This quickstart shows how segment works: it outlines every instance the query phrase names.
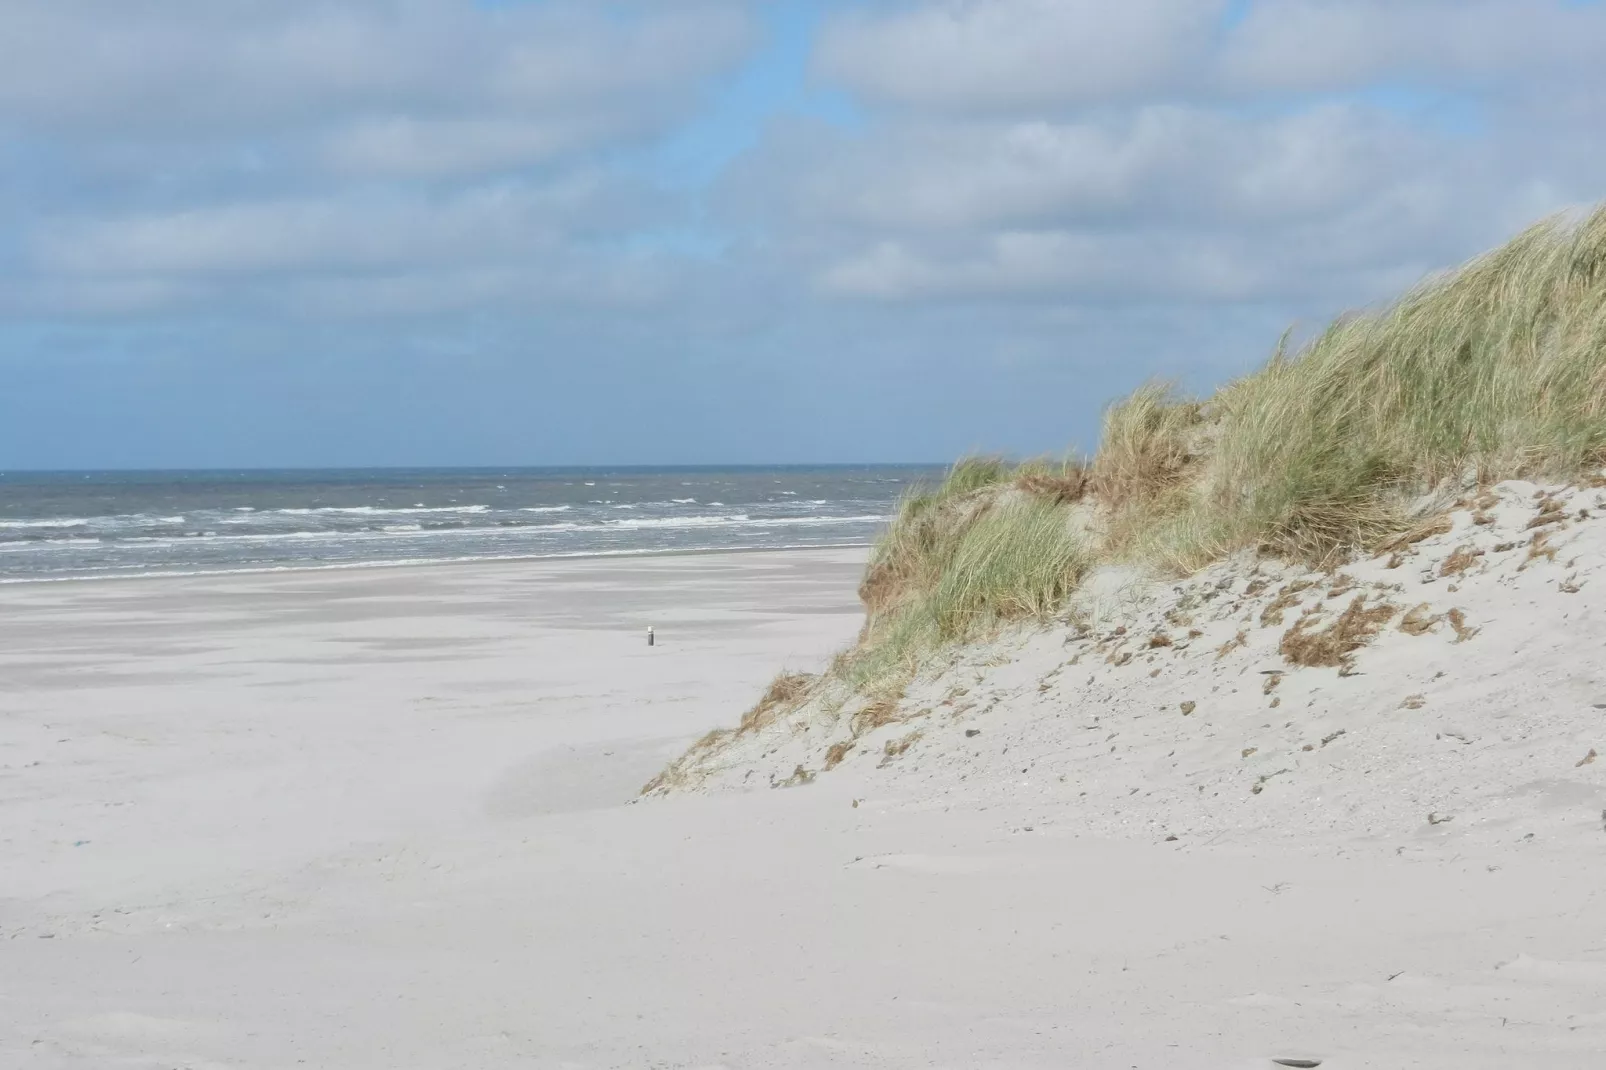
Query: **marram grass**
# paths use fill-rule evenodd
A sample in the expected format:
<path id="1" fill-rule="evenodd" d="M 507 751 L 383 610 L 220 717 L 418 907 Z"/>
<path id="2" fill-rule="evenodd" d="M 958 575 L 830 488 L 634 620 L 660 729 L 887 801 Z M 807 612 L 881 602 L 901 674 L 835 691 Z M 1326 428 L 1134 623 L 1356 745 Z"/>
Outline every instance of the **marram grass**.
<path id="1" fill-rule="evenodd" d="M 1032 462 L 1018 467 L 983 457 L 959 462 L 940 486 L 910 494 L 874 552 L 861 591 L 869 616 L 858 645 L 837 661 L 836 672 L 858 687 L 884 690 L 911 674 L 925 656 L 1015 619 L 1047 616 L 1061 608 L 1090 567 L 1119 562 L 1184 573 L 1244 547 L 1325 564 L 1373 546 L 1413 523 L 1405 504 L 1447 479 L 1569 478 L 1606 461 L 1606 208 L 1574 224 L 1552 219 L 1449 274 L 1425 283 L 1386 308 L 1342 317 L 1296 354 L 1279 347 L 1267 365 L 1202 400 L 1181 399 L 1162 386 L 1147 385 L 1108 410 L 1098 451 L 1088 464 Z"/>

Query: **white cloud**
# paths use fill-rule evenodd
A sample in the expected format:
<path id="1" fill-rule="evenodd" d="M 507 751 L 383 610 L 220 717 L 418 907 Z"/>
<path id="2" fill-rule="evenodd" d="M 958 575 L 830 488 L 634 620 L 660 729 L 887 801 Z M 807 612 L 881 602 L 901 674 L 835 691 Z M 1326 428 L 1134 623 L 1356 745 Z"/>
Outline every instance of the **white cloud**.
<path id="1" fill-rule="evenodd" d="M 429 178 L 500 171 L 525 166 L 556 158 L 619 133 L 618 124 L 592 118 L 534 120 L 499 118 L 420 119 L 404 116 L 362 120 L 325 138 L 324 157 L 335 171 L 351 175 Z"/>
<path id="2" fill-rule="evenodd" d="M 819 56 L 820 73 L 872 98 L 938 108 L 1012 108 L 1110 101 L 1185 83 L 1206 55 L 1212 31 L 1225 7 L 1221 0 L 944 0 L 878 14 L 856 12 L 839 17 L 828 26 Z"/>
<path id="3" fill-rule="evenodd" d="M 906 302 L 1035 302 L 1082 308 L 1138 300 L 1329 309 L 1387 295 L 1431 270 L 1471 255 L 1538 216 L 1606 191 L 1606 155 L 1588 134 L 1590 89 L 1606 89 L 1592 57 L 1606 52 L 1606 10 L 1552 0 L 1258 0 L 1232 22 L 1223 3 L 1153 0 L 1124 4 L 1039 0 L 930 0 L 856 9 L 829 24 L 816 69 L 855 91 L 863 121 L 846 131 L 794 124 L 779 129 L 744 175 L 743 203 L 767 203 L 779 189 L 798 222 L 773 237 L 826 294 Z"/>
<path id="4" fill-rule="evenodd" d="M 646 150 L 691 115 L 710 82 L 745 57 L 757 38 L 745 0 L 560 0 L 492 6 L 452 0 L 61 0 L 47 4 L 0 4 L 0 134 L 23 167 L 28 190 L 9 207 L 0 185 L 0 223 L 13 239 L 0 252 L 6 305 L 46 311 L 282 307 L 335 311 L 341 294 L 363 309 L 393 300 L 456 308 L 513 299 L 558 300 L 577 290 L 616 297 L 644 293 L 631 258 L 616 251 L 626 234 L 672 224 L 680 210 L 638 173 L 608 168 L 608 156 Z M 609 258 L 622 282 L 608 283 Z"/>
<path id="5" fill-rule="evenodd" d="M 752 42 L 750 23 L 738 3 L 716 2 L 645 5 L 631 18 L 612 17 L 606 5 L 573 0 L 490 9 L 449 0 L 55 0 L 0 5 L 0 120 L 59 136 L 75 130 L 237 135 L 279 124 L 319 124 L 331 116 L 502 112 L 550 115 L 577 108 L 661 109 L 663 93 L 686 97 L 701 79 L 734 62 Z"/>
<path id="6" fill-rule="evenodd" d="M 37 263 L 53 272 L 86 275 L 166 275 L 354 270 L 469 261 L 494 262 L 525 257 L 562 238 L 565 222 L 597 211 L 603 192 L 598 183 L 575 180 L 551 187 L 486 186 L 436 200 L 420 194 L 346 194 L 324 197 L 234 203 L 175 212 L 58 221 L 35 236 Z"/>
<path id="7" fill-rule="evenodd" d="M 1378 79 L 1442 88 L 1458 85 L 1490 86 L 1514 80 L 1600 79 L 1600 57 L 1606 53 L 1606 9 L 1556 0 L 1273 0 L 1255 4 L 1229 37 L 1219 65 L 1223 81 L 1239 88 L 1312 91 L 1354 88 Z"/>
<path id="8" fill-rule="evenodd" d="M 812 89 L 844 90 L 857 114 L 844 126 L 783 117 L 714 191 L 655 184 L 644 157 L 697 112 L 706 90 L 754 49 L 763 0 L 636 0 L 629 18 L 600 0 L 482 6 L 465 0 L 66 0 L 0 6 L 0 129 L 34 172 L 1 188 L 3 302 L 12 312 L 350 315 L 526 313 L 569 318 L 582 339 L 588 309 L 630 307 L 640 315 L 597 318 L 628 325 L 643 352 L 671 337 L 785 338 L 802 329 L 824 351 L 865 316 L 885 325 L 887 345 L 949 353 L 1008 324 L 1014 348 L 1041 353 L 1060 344 L 1048 334 L 1071 322 L 1107 347 L 1134 334 L 1137 306 L 1200 331 L 1253 307 L 1258 323 L 1387 295 L 1425 272 L 1474 252 L 1545 211 L 1606 191 L 1606 149 L 1598 147 L 1600 10 L 1513 0 L 1258 0 L 1241 23 L 1225 23 L 1226 0 L 946 0 L 841 3 L 817 42 Z M 1417 83 L 1455 109 L 1454 123 L 1396 93 Z"/>
<path id="9" fill-rule="evenodd" d="M 1206 215 L 1218 222 L 1238 224 L 1339 211 L 1424 158 L 1431 146 L 1399 123 L 1352 106 L 1328 105 L 1289 115 L 1257 119 L 1197 108 L 1155 105 L 1083 120 L 916 120 L 893 123 L 877 137 L 838 136 L 830 146 L 814 145 L 818 161 L 795 181 L 804 205 L 813 216 L 896 229 L 937 230 L 1076 219 L 1105 227 L 1125 222 L 1189 224 Z"/>
<path id="10" fill-rule="evenodd" d="M 1584 77 L 1600 82 L 1599 57 L 1606 49 L 1606 8 L 1560 0 L 1255 0 L 1233 21 L 1223 0 L 929 0 L 885 10 L 855 10 L 831 20 L 820 51 L 818 69 L 871 101 L 946 111 L 1048 109 L 1184 97 L 1203 98 L 1269 90 L 1320 91 L 1355 89 L 1383 79 L 1395 84 L 1481 86 L 1518 79 L 1559 81 Z"/>

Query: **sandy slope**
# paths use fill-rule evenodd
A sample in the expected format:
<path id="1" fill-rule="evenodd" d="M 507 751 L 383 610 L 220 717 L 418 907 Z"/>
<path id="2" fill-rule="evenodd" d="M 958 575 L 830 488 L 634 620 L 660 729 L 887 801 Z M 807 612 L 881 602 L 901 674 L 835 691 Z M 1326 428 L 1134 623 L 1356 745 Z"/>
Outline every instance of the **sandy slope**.
<path id="1" fill-rule="evenodd" d="M 1321 994 L 1246 996 L 1349 1016 L 1407 1016 L 1421 1044 L 1409 1057 L 1428 1060 L 1436 1047 L 1457 1053 L 1445 1066 L 1496 1051 L 1606 1052 L 1606 756 L 1606 663 L 1605 493 L 1511 482 L 1468 500 L 1399 551 L 1324 575 L 1240 557 L 1176 584 L 1111 571 L 1096 577 L 1063 626 L 1008 635 L 916 680 L 892 723 L 868 729 L 856 703 L 813 703 L 695 763 L 688 780 L 702 790 L 827 781 L 877 810 L 1006 813 L 1022 838 L 1137 840 L 1194 860 L 1233 855 L 1342 861 L 1316 883 L 1265 882 L 1267 918 L 1287 909 L 1287 895 L 1308 896 L 1299 951 L 1312 967 L 1386 930 L 1401 948 L 1367 974 Z M 1325 639 L 1345 612 L 1377 629 L 1349 651 L 1335 645 L 1330 666 L 1298 666 L 1286 655 Z M 1467 883 L 1430 890 L 1404 875 L 1410 867 L 1464 872 Z M 1172 909 L 1188 911 L 1198 886 L 1178 876 Z"/>
<path id="2" fill-rule="evenodd" d="M 1357 581 L 1407 584 L 1390 598 L 1476 605 L 1476 636 L 1386 634 L 1356 656 L 1357 675 L 1303 668 L 1261 694 L 1283 627 L 1257 625 L 1284 577 L 1252 597 L 1214 573 L 1180 586 L 1197 600 L 1171 648 L 1142 646 L 1181 592 L 1107 585 L 1106 616 L 1084 640 L 1063 629 L 1011 637 L 916 687 L 911 722 L 877 729 L 836 769 L 795 790 L 712 791 L 627 804 L 635 786 L 698 730 L 733 720 L 777 667 L 819 665 L 859 624 L 850 599 L 861 556 L 832 552 L 0 589 L 0 1067 L 1268 1067 L 1272 1056 L 1321 1057 L 1324 1067 L 1595 1067 L 1606 1044 L 1606 918 L 1600 763 L 1574 767 L 1602 730 L 1592 522 L 1570 521 L 1552 537 L 1559 557 L 1516 570 L 1527 549 L 1488 553 L 1457 585 L 1418 579 L 1453 543 L 1515 539 L 1535 507 L 1512 487 L 1496 524 L 1421 543 L 1399 569 L 1351 569 Z M 772 732 L 708 788 L 755 782 L 818 759 L 840 720 Z M 884 739 L 927 734 L 883 767 Z M 639 633 L 650 617 L 667 641 L 649 655 Z M 1249 643 L 1217 661 L 1212 648 L 1244 629 Z M 1426 696 L 1420 709 L 1400 710 L 1401 690 Z"/>

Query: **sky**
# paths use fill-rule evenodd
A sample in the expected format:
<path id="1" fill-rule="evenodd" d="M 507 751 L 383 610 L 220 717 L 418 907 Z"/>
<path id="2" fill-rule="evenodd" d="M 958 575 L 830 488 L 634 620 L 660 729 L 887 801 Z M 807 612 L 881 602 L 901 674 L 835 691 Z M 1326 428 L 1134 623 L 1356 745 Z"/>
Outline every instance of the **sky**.
<path id="1" fill-rule="evenodd" d="M 71 468 L 929 462 L 982 450 L 1024 455 L 1092 448 L 1104 405 L 1151 377 L 1202 393 L 1264 361 L 1285 329 L 1309 332 L 1346 309 L 1376 303 L 1546 217 L 1606 198 L 1606 5 L 1570 0 L 165 0 L 13 0 L 0 6 L 0 469 Z"/>

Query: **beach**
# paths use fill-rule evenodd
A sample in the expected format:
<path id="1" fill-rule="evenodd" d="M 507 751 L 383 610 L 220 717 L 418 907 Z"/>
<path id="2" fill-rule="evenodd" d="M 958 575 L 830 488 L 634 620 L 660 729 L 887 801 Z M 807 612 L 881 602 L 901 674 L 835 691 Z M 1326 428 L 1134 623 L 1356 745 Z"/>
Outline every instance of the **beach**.
<path id="1" fill-rule="evenodd" d="M 1321 1058 L 1323 1067 L 1494 1067 L 1542 1050 L 1548 1067 L 1598 1066 L 1600 885 L 1581 832 L 1521 852 L 1424 834 L 1404 848 L 1343 837 L 1229 837 L 1217 845 L 1088 831 L 1069 810 L 1040 825 L 1041 801 L 990 756 L 985 797 L 967 804 L 849 768 L 804 786 L 634 801 L 640 786 L 704 731 L 735 722 L 779 669 L 817 671 L 857 633 L 863 550 L 812 550 L 22 584 L 0 589 L 0 1065 L 28 1067 L 1066 1067 L 1264 1067 L 1272 1057 Z"/>

